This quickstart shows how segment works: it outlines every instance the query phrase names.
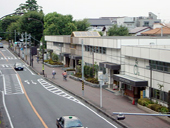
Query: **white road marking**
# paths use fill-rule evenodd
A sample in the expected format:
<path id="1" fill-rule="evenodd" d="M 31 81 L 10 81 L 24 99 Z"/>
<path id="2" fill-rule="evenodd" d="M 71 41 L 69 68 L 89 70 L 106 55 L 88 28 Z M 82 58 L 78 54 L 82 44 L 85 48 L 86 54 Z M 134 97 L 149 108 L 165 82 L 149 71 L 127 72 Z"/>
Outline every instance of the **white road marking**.
<path id="1" fill-rule="evenodd" d="M 4 92 L 2 91 L 1 90 L 3 98 L 3 103 L 7 116 L 8 117 L 11 128 L 14 128 L 13 124 L 11 120 L 10 116 L 5 103 Z"/>
<path id="2" fill-rule="evenodd" d="M 90 108 L 78 100 L 72 96 L 66 93 L 62 90 L 58 88 L 53 85 L 42 79 L 38 79 L 37 81 L 46 89 L 51 92 L 58 95 L 73 101 L 79 104 L 80 104 L 88 109 L 102 119 L 115 128 L 116 128 L 118 127 L 114 125 L 106 119 L 100 115 Z M 52 86 L 53 86 L 54 88 L 50 90 L 51 89 L 47 89 Z M 50 85 L 51 86 L 46 86 L 46 85 Z M 59 91 L 56 91 L 57 90 Z"/>
<path id="3" fill-rule="evenodd" d="M 4 94 L 7 95 L 12 94 L 10 95 L 15 94 L 24 94 L 24 92 L 21 86 L 21 84 L 18 78 L 17 74 L 11 74 L 11 78 L 12 78 L 14 82 L 11 86 L 9 79 L 9 75 L 2 75 L 3 77 L 4 90 Z M 17 81 L 15 80 L 17 77 Z"/>
<path id="4" fill-rule="evenodd" d="M 31 79 L 32 84 L 37 84 L 35 81 L 34 83 Z"/>
<path id="5" fill-rule="evenodd" d="M 15 59 L 17 59 L 9 50 L 5 48 Z"/>
<path id="6" fill-rule="evenodd" d="M 28 84 L 30 84 L 30 82 L 28 82 L 28 80 L 23 81 L 26 82 Z"/>
<path id="7" fill-rule="evenodd" d="M 35 75 L 28 67 L 24 65 L 25 68 L 29 70 L 32 75 Z"/>

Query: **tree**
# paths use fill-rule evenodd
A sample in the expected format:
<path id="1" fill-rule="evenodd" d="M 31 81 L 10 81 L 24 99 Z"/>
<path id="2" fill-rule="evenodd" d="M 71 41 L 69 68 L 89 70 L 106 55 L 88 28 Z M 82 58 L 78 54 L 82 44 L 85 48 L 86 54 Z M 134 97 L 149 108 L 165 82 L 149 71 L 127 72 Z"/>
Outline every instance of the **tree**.
<path id="1" fill-rule="evenodd" d="M 27 33 L 29 34 L 30 33 L 32 37 L 39 41 L 41 40 L 43 31 L 43 22 L 44 14 L 41 12 L 33 11 L 29 11 L 31 12 L 26 13 L 20 18 L 19 23 L 19 29 L 20 33 L 28 32 Z M 35 45 L 36 47 L 39 43 L 40 42 L 35 42 L 34 46 Z M 30 18 L 34 18 L 30 20 L 27 19 Z"/>
<path id="2" fill-rule="evenodd" d="M 15 30 L 18 31 L 19 27 L 19 23 L 17 22 L 13 22 L 8 26 L 6 36 L 7 41 L 8 40 L 15 40 L 14 32 Z"/>
<path id="3" fill-rule="evenodd" d="M 59 14 L 56 12 L 52 12 L 54 13 L 48 13 L 44 18 L 44 26 L 45 28 L 44 33 L 47 35 L 65 35 L 70 34 L 73 32 L 71 31 L 76 31 L 77 29 L 75 25 L 72 23 L 74 23 L 73 18 L 71 15 L 65 15 Z"/>
<path id="4" fill-rule="evenodd" d="M 119 28 L 117 25 L 113 25 L 110 29 L 109 27 L 108 34 L 108 36 L 128 36 L 129 34 L 128 28 L 121 25 Z"/>
<path id="5" fill-rule="evenodd" d="M 77 26 L 77 31 L 87 31 L 87 28 L 90 27 L 90 24 L 87 19 L 85 19 L 81 20 L 75 21 L 75 25 Z"/>
<path id="6" fill-rule="evenodd" d="M 31 11 L 38 11 L 36 12 L 41 11 L 42 11 L 42 7 L 38 5 L 36 0 L 27 0 L 25 4 L 23 4 L 23 3 L 18 6 L 20 7 L 15 10 L 17 14 L 18 13 L 22 13 L 20 12 L 25 13 Z"/>
<path id="7" fill-rule="evenodd" d="M 3 32 L 7 32 L 6 31 L 8 27 L 8 25 L 9 27 L 11 23 L 16 22 L 20 19 L 20 16 L 13 15 L 15 16 L 9 16 L 3 19 L 1 23 L 2 24 L 2 28 Z"/>

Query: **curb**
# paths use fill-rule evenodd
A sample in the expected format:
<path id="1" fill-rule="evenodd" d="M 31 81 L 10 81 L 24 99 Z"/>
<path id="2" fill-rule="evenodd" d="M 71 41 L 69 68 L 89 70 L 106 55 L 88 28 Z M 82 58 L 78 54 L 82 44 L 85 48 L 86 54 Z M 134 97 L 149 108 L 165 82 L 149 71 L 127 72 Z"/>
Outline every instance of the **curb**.
<path id="1" fill-rule="evenodd" d="M 50 79 L 44 76 L 47 76 L 45 75 L 43 76 L 42 74 L 41 77 L 42 75 L 46 80 L 50 82 L 56 86 L 56 85 L 59 86 L 59 87 L 67 92 L 68 92 L 74 96 L 77 97 L 82 100 L 86 103 L 88 104 L 103 114 L 107 117 L 114 121 L 118 124 L 124 128 L 128 128 L 126 125 L 120 122 L 114 118 L 109 114 L 97 106 L 95 105 L 91 102 L 84 98 L 84 97 L 77 95 L 74 93 L 68 90 L 62 86 L 58 85 Z M 29 67 L 30 69 L 38 75 L 41 75 L 40 74 L 37 70 L 30 66 Z M 9 50 L 14 54 L 16 55 L 14 56 L 19 56 L 17 54 L 10 49 Z M 21 59 L 22 61 L 27 64 L 22 58 Z"/>

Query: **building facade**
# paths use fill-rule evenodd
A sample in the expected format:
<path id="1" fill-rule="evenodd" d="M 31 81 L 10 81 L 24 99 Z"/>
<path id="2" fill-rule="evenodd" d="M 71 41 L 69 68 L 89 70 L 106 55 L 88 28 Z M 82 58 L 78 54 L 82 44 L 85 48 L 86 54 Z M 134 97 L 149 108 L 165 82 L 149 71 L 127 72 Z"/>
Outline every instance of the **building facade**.
<path id="1" fill-rule="evenodd" d="M 158 90 L 160 85 L 164 85 L 163 86 L 159 95 L 164 95 L 165 100 L 166 100 L 167 93 L 170 89 L 170 83 L 168 79 L 169 75 L 168 73 L 159 71 L 154 69 L 153 64 L 156 64 L 156 67 L 163 64 L 165 66 L 169 65 L 168 53 L 168 49 L 170 45 L 170 39 L 166 37 L 140 37 L 136 36 L 136 37 L 132 36 L 122 37 L 116 36 L 118 37 L 91 37 L 73 36 L 67 35 L 69 36 L 44 36 L 47 43 L 47 49 L 51 49 L 57 54 L 63 56 L 63 62 L 66 66 L 74 68 L 78 65 L 78 61 L 82 59 L 82 50 L 83 52 L 83 56 L 85 64 L 90 66 L 96 63 L 104 73 L 108 74 L 109 80 L 107 83 L 109 88 L 113 89 L 116 85 L 119 92 L 133 99 L 137 99 L 141 97 L 151 97 L 155 100 L 155 95 L 156 90 Z M 166 48 L 167 53 L 161 53 L 161 49 Z M 159 100 L 166 104 L 167 101 Z M 164 68 L 169 71 L 169 68 Z M 82 49 L 82 42 L 84 47 Z"/>

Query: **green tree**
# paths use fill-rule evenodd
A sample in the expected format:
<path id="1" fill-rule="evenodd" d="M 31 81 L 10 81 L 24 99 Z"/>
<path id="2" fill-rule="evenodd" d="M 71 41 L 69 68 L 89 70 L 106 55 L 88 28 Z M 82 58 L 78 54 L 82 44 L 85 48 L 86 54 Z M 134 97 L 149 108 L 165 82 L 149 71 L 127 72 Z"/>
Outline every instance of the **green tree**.
<path id="1" fill-rule="evenodd" d="M 65 15 L 59 14 L 56 12 L 52 12 L 54 13 L 48 13 L 44 18 L 44 26 L 45 28 L 44 33 L 47 35 L 64 35 L 71 34 L 72 31 L 76 31 L 77 30 L 76 26 L 72 23 L 74 23 L 73 18 L 71 15 Z"/>
<path id="2" fill-rule="evenodd" d="M 42 11 L 42 7 L 38 5 L 36 0 L 27 0 L 25 4 L 21 3 L 17 9 L 16 10 L 15 9 L 16 13 L 21 13 L 21 12 L 25 13 L 31 11 Z"/>
<path id="3" fill-rule="evenodd" d="M 22 33 L 27 32 L 28 34 L 30 33 L 32 37 L 39 41 L 41 40 L 43 31 L 43 22 L 44 14 L 41 12 L 33 11 L 29 11 L 31 12 L 26 13 L 20 18 L 19 23 L 19 31 Z M 39 42 L 35 42 L 34 46 L 35 45 L 36 47 L 38 43 L 39 45 Z M 33 18 L 29 20 L 28 19 L 28 18 Z"/>
<path id="4" fill-rule="evenodd" d="M 19 29 L 19 23 L 17 22 L 13 22 L 8 26 L 6 36 L 7 41 L 8 40 L 15 40 L 15 35 L 14 31 L 16 30 L 17 32 Z"/>
<path id="5" fill-rule="evenodd" d="M 107 32 L 108 36 L 128 36 L 129 34 L 128 28 L 123 26 L 118 27 L 117 25 L 113 25 L 110 29 L 109 27 L 108 34 Z"/>
<path id="6" fill-rule="evenodd" d="M 20 19 L 20 16 L 19 16 L 13 15 L 15 16 L 8 16 L 1 21 L 3 33 L 4 31 L 5 33 L 8 27 L 8 25 L 9 27 L 11 23 L 16 22 Z"/>
<path id="7" fill-rule="evenodd" d="M 87 19 L 82 19 L 84 20 L 79 20 L 75 21 L 75 23 L 77 27 L 77 31 L 87 31 L 87 28 L 90 27 L 90 24 Z"/>

